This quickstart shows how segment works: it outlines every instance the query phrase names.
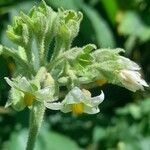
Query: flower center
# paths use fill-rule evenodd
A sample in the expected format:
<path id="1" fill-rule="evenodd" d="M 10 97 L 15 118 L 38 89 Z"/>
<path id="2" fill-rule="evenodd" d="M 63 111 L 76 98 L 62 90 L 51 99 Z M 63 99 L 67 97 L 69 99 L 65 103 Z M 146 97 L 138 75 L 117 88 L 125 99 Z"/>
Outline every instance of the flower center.
<path id="1" fill-rule="evenodd" d="M 75 114 L 82 114 L 84 110 L 84 104 L 82 103 L 78 103 L 76 104 L 72 104 L 72 112 Z"/>
<path id="2" fill-rule="evenodd" d="M 31 106 L 33 102 L 34 96 L 31 94 L 30 93 L 26 93 L 24 96 L 24 101 L 26 106 Z"/>
<path id="3" fill-rule="evenodd" d="M 102 86 L 107 83 L 107 80 L 97 80 L 96 83 L 97 85 Z"/>

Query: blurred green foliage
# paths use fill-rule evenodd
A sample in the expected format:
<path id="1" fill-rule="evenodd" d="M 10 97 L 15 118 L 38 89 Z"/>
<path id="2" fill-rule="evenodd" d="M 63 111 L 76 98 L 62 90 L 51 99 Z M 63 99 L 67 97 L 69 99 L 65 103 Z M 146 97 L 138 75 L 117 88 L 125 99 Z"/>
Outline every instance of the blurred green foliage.
<path id="1" fill-rule="evenodd" d="M 38 150 L 43 150 L 41 149 L 48 150 L 56 150 L 61 148 L 62 149 L 80 150 L 80 149 L 74 141 L 67 137 L 63 135 L 59 135 L 58 133 L 51 131 L 47 132 L 48 129 L 47 126 L 44 126 L 41 130 L 40 134 L 37 140 L 37 143 L 35 149 Z M 4 143 L 3 148 L 3 149 L 12 150 L 16 150 L 16 146 L 17 144 L 17 149 L 25 149 L 26 144 L 27 134 L 27 130 L 25 129 L 22 130 L 13 132 L 12 133 L 10 137 L 10 140 Z"/>
<path id="2" fill-rule="evenodd" d="M 50 150 L 48 149 L 57 150 L 67 150 L 65 149 L 76 150 L 84 149 L 91 150 L 135 150 L 149 150 L 150 146 L 150 90 L 148 89 L 144 92 L 132 93 L 122 88 L 106 84 L 106 85 L 90 90 L 96 96 L 102 88 L 105 93 L 106 97 L 104 102 L 101 106 L 101 113 L 93 116 L 85 115 L 76 117 L 69 114 L 64 114 L 47 111 L 46 114 L 44 126 L 41 130 L 35 150 Z M 97 0 L 46 0 L 47 3 L 55 9 L 62 7 L 65 9 L 73 9 L 82 11 L 84 15 L 79 35 L 74 42 L 74 45 L 82 46 L 88 43 L 93 43 L 102 48 L 107 48 L 120 47 L 125 49 L 128 57 L 137 62 L 141 65 L 145 79 L 149 82 L 150 80 L 150 21 L 150 0 L 144 0 Z M 8 58 L 0 57 L 0 136 L 0 149 L 5 150 L 24 149 L 25 145 L 25 141 L 27 134 L 28 118 L 29 118 L 27 109 L 19 114 L 9 109 L 5 110 L 3 106 L 4 106 L 8 96 L 8 92 L 9 88 L 3 79 L 6 75 L 10 77 L 13 72 L 15 65 L 12 58 Z M 38 1 L 34 0 L 0 0 L 0 43 L 11 47 L 15 46 L 7 39 L 5 31 L 6 31 L 7 25 L 11 23 L 13 17 L 18 14 L 20 10 L 26 12 Z"/>

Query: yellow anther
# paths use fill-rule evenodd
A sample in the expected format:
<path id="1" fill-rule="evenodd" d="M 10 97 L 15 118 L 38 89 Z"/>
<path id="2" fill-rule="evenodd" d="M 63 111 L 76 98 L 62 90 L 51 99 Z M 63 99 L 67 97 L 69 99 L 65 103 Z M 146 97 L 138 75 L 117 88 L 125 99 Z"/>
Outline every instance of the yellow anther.
<path id="1" fill-rule="evenodd" d="M 9 67 L 11 73 L 13 73 L 15 69 L 15 64 L 13 62 L 9 62 L 11 63 L 8 63 L 8 67 Z"/>
<path id="2" fill-rule="evenodd" d="M 82 114 L 84 110 L 84 104 L 82 103 L 78 103 L 76 104 L 72 104 L 72 112 L 75 114 Z"/>
<path id="3" fill-rule="evenodd" d="M 27 92 L 24 96 L 24 101 L 26 106 L 31 106 L 33 102 L 34 98 L 34 96 L 32 94 L 28 93 Z"/>
<path id="4" fill-rule="evenodd" d="M 107 80 L 97 80 L 96 83 L 97 85 L 102 86 L 107 83 Z"/>

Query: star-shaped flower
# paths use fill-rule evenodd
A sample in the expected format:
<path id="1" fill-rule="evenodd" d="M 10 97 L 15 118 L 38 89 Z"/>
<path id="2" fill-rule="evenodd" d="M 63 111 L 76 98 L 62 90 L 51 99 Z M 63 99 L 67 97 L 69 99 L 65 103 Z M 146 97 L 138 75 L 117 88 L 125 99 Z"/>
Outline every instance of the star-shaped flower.
<path id="1" fill-rule="evenodd" d="M 9 78 L 5 77 L 6 82 L 11 86 L 10 96 L 10 100 L 7 102 L 6 107 L 11 106 L 9 105 L 23 106 L 20 108 L 24 108 L 26 106 L 31 106 L 34 100 L 36 100 L 40 102 L 48 101 L 52 101 L 56 98 L 54 98 L 55 90 L 55 86 L 53 82 L 53 80 L 50 74 L 48 73 L 47 73 L 44 75 L 41 76 L 45 79 L 38 79 L 38 75 L 32 80 L 28 80 L 24 77 L 13 78 L 11 81 Z M 13 98 L 14 96 L 15 94 L 15 98 Z M 18 110 L 18 107 L 17 108 Z"/>
<path id="2" fill-rule="evenodd" d="M 50 109 L 55 110 L 59 110 L 65 113 L 73 111 L 72 112 L 75 114 L 80 114 L 84 113 L 91 114 L 95 114 L 99 112 L 100 111 L 98 107 L 98 106 L 104 99 L 104 93 L 102 92 L 99 96 L 93 97 L 91 97 L 91 93 L 87 90 L 83 89 L 82 90 L 77 87 L 75 87 L 66 95 L 65 99 L 61 102 L 45 102 L 45 106 Z"/>

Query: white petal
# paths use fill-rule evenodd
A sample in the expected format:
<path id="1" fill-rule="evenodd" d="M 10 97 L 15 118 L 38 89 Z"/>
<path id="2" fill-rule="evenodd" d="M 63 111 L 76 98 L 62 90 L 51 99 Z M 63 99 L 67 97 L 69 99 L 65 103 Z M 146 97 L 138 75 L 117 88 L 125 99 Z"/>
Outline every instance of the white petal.
<path id="1" fill-rule="evenodd" d="M 67 113 L 72 111 L 71 105 L 63 105 L 61 109 L 61 110 L 63 113 Z"/>
<path id="2" fill-rule="evenodd" d="M 120 56 L 120 60 L 119 58 L 120 63 L 125 64 L 127 68 L 125 69 L 134 70 L 140 70 L 140 69 L 139 65 L 127 58 L 122 56 Z"/>
<path id="3" fill-rule="evenodd" d="M 29 92 L 33 92 L 30 90 L 32 90 L 31 86 L 27 79 L 24 77 L 23 76 L 20 80 L 19 82 L 18 80 L 18 89 L 19 87 L 22 91 Z"/>
<path id="4" fill-rule="evenodd" d="M 65 103 L 68 104 L 80 103 L 81 102 L 85 99 L 86 99 L 85 95 L 84 94 L 78 87 L 74 87 L 66 96 L 64 100 Z"/>
<path id="5" fill-rule="evenodd" d="M 47 102 L 47 100 L 52 98 L 53 94 L 52 96 L 51 89 L 47 87 L 46 88 L 38 90 L 38 91 L 34 93 L 36 94 L 34 94 L 36 98 L 43 101 L 46 100 Z"/>
<path id="6" fill-rule="evenodd" d="M 140 81 L 140 85 L 141 84 L 146 87 L 150 87 L 149 86 L 145 80 L 141 79 Z"/>
<path id="7" fill-rule="evenodd" d="M 45 107 L 46 107 L 52 110 L 58 110 L 62 109 L 62 103 L 58 102 L 59 103 L 52 103 L 44 102 Z"/>
<path id="8" fill-rule="evenodd" d="M 31 88 L 30 84 L 25 77 L 21 78 L 12 79 L 14 80 L 12 82 L 9 78 L 5 77 L 6 82 L 12 87 L 20 91 L 25 92 L 32 92 L 32 88 Z"/>
<path id="9" fill-rule="evenodd" d="M 15 84 L 8 78 L 6 77 L 4 78 L 6 81 L 10 86 L 15 88 Z"/>
<path id="10" fill-rule="evenodd" d="M 93 107 L 85 106 L 84 108 L 84 112 L 88 114 L 95 114 L 100 112 L 99 108 L 97 107 Z"/>
<path id="11" fill-rule="evenodd" d="M 141 78 L 141 74 L 139 72 L 131 70 L 127 70 L 125 69 L 121 71 L 119 75 L 120 75 L 120 79 L 123 85 L 128 89 L 134 92 L 140 89 L 143 90 L 144 90 L 144 89 L 143 85 L 144 86 L 148 87 L 148 84 Z"/>
<path id="12" fill-rule="evenodd" d="M 93 106 L 97 106 L 101 103 L 102 103 L 104 99 L 104 95 L 103 91 L 100 92 L 102 93 L 98 96 L 91 98 L 91 102 Z"/>

